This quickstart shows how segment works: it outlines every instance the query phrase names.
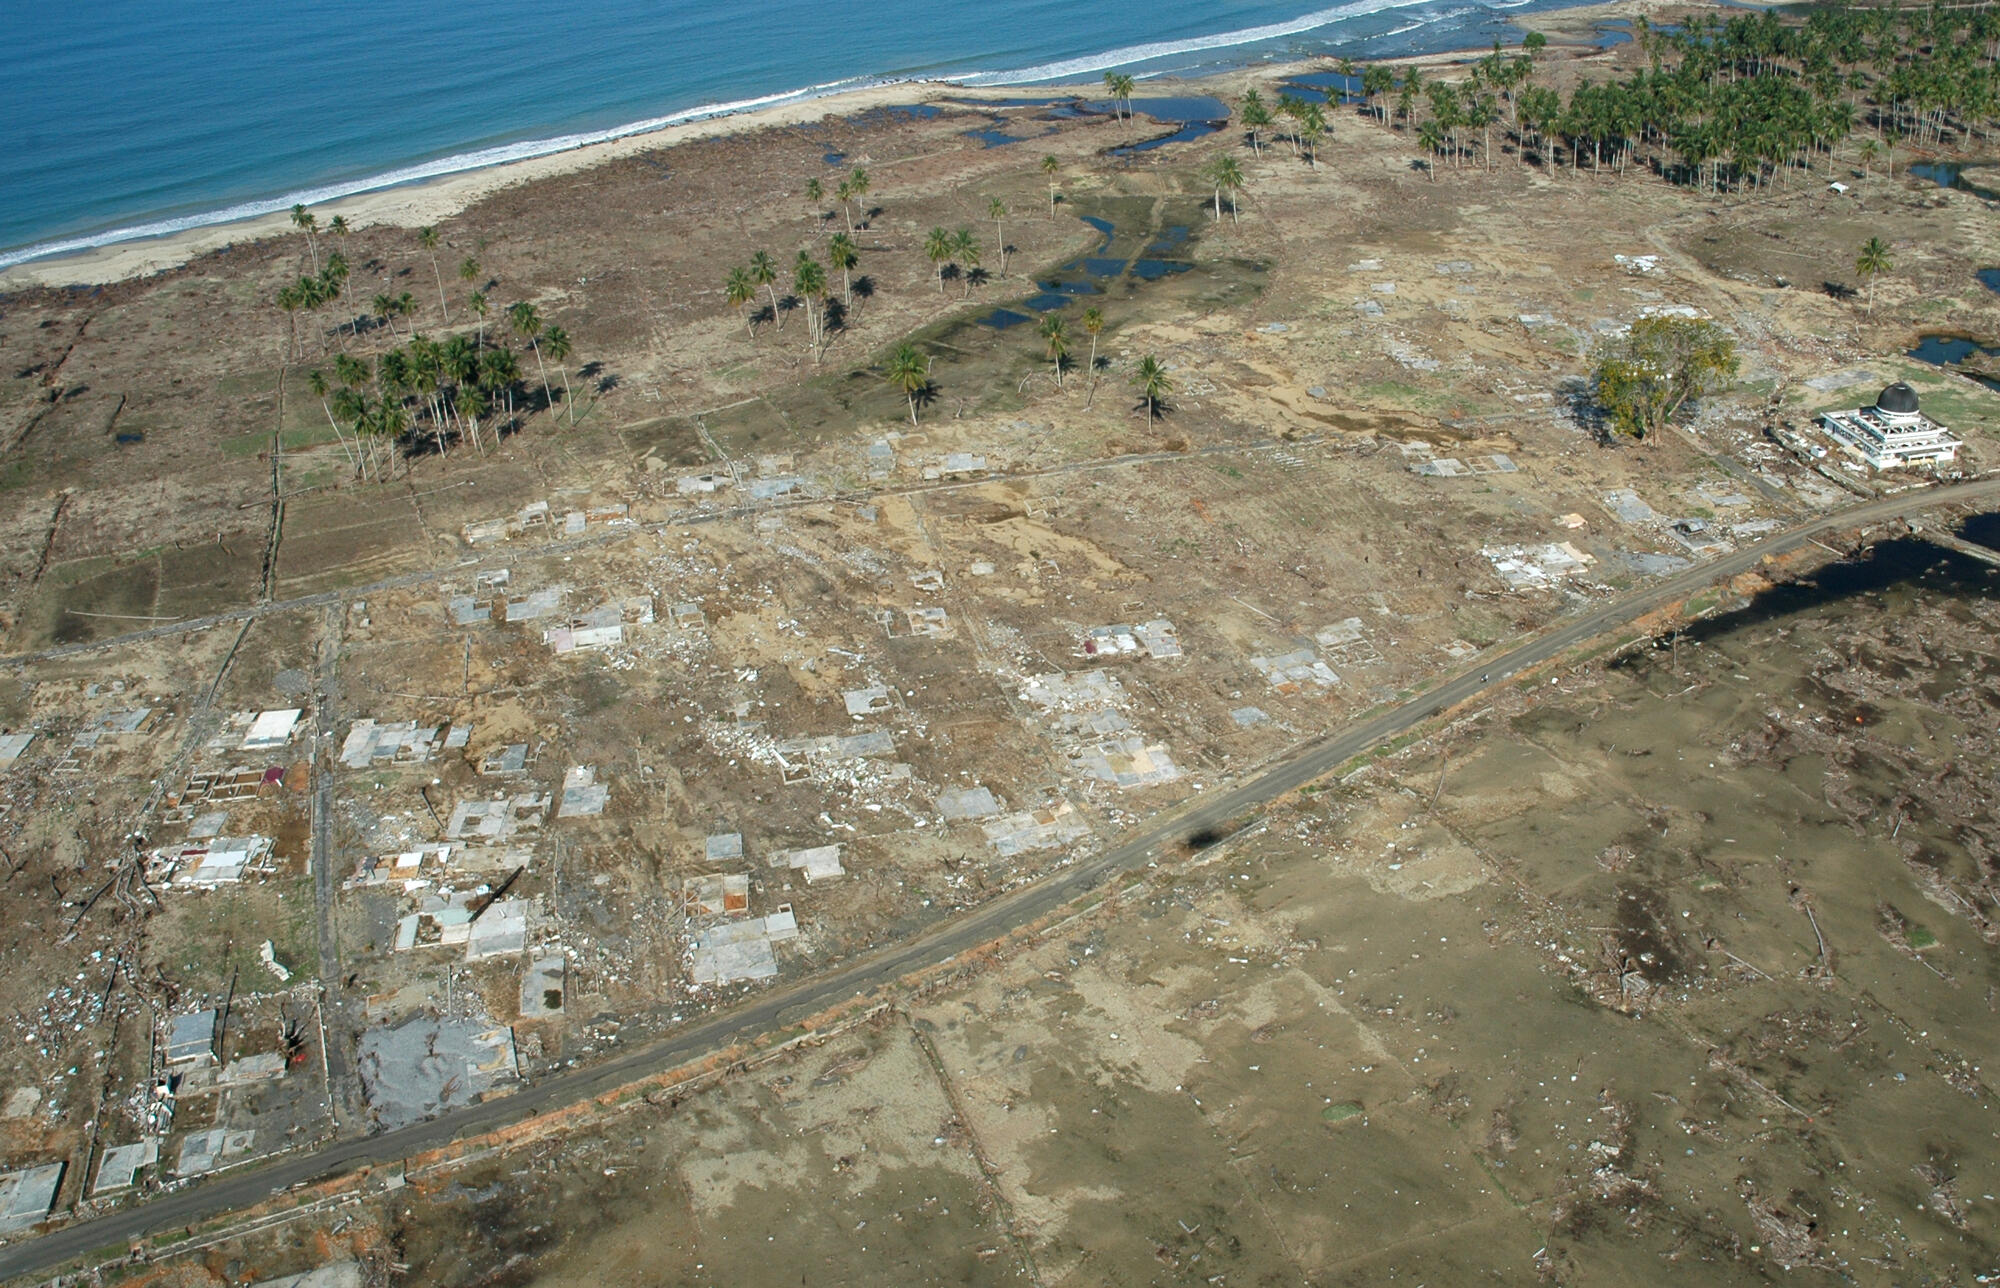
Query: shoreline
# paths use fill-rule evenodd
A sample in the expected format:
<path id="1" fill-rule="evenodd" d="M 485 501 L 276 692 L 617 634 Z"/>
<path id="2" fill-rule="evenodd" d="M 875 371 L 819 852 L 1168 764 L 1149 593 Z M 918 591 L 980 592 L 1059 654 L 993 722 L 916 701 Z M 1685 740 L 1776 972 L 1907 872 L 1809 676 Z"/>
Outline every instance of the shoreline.
<path id="1" fill-rule="evenodd" d="M 321 215 L 341 214 L 355 230 L 381 225 L 414 228 L 448 220 L 503 190 L 532 182 L 576 174 L 614 161 L 695 141 L 815 123 L 829 116 L 849 116 L 890 106 L 931 103 L 946 97 L 963 104 L 1020 97 L 1027 92 L 1092 94 L 1102 89 L 1097 82 L 1051 82 L 1045 85 L 969 86 L 949 79 L 877 84 L 676 123 L 534 156 L 498 162 L 436 177 L 403 182 L 313 204 Z M 0 270 L 0 292 L 109 285 L 178 269 L 207 254 L 241 243 L 291 234 L 290 212 L 277 211 L 36 258 Z M 1179 95 L 1213 93 L 1226 98 L 1247 79 L 1279 79 L 1325 68 L 1331 56 L 1320 56 L 1249 65 L 1190 78 L 1163 76 L 1143 83 Z M 1605 0 L 1533 13 L 1533 29 L 1590 29 L 1606 21 L 1663 8 L 1710 7 L 1696 0 Z M 1489 50 L 1481 46 L 1367 60 L 1389 66 L 1449 64 L 1484 55 Z"/>

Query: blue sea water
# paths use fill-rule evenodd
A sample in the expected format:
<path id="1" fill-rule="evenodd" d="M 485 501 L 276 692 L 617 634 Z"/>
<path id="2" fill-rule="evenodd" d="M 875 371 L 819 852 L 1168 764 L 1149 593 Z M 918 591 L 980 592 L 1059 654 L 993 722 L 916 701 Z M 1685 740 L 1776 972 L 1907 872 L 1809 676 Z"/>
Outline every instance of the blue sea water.
<path id="1" fill-rule="evenodd" d="M 403 0 L 199 0 L 93 0 L 60 13 L 2 0 L 12 70 L 0 80 L 0 264 L 234 219 L 567 148 L 696 118 L 886 81 L 938 78 L 983 86 L 1095 80 L 1114 66 L 1143 78 L 1322 53 L 1366 58 L 1476 46 L 1516 37 L 1507 17 L 1576 0 L 1351 0 L 1328 7 L 1276 0 L 1157 0 L 1143 8 L 1084 0 L 754 0 L 729 6 L 683 0 L 437 0 L 416 6 Z"/>

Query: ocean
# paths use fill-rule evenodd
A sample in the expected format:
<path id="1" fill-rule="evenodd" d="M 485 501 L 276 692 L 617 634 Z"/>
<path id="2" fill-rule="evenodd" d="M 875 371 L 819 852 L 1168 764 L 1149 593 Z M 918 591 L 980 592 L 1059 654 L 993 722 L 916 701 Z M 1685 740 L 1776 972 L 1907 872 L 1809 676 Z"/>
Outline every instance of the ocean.
<path id="1" fill-rule="evenodd" d="M 680 0 L 513 0 L 415 5 L 389 0 L 216 0 L 176 6 L 153 0 L 98 0 L 38 21 L 23 0 L 0 0 L 9 17 L 15 72 L 0 80 L 0 113 L 14 142 L 0 150 L 0 265 L 236 219 L 660 128 L 667 124 L 888 81 L 940 78 L 987 86 L 1095 79 L 1114 66 L 1144 79 L 1319 54 L 1365 59 L 1512 42 L 1508 16 L 1577 0 L 1352 0 L 1326 8 L 1261 0 L 1155 0 L 1140 27 L 1124 5 L 1051 0 L 821 2 L 762 0 L 727 6 Z"/>

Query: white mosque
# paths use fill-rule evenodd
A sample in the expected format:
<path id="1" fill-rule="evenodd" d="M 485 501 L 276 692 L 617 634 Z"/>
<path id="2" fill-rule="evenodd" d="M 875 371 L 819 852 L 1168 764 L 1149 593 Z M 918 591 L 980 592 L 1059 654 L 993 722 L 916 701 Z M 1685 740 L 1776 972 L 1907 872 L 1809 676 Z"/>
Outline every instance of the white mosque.
<path id="1" fill-rule="evenodd" d="M 1929 419 L 1919 409 L 1918 396 L 1909 384 L 1899 381 L 1884 388 L 1873 407 L 1824 412 L 1818 420 L 1823 431 L 1839 445 L 1877 469 L 1949 462 L 1955 459 L 1962 442 L 1943 425 Z"/>

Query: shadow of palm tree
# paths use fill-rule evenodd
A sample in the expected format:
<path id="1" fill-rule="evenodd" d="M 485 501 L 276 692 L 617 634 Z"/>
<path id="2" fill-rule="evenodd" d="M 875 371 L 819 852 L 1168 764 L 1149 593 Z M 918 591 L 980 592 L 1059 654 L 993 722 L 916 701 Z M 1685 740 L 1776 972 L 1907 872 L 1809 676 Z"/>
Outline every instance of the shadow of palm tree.
<path id="1" fill-rule="evenodd" d="M 871 299 L 876 293 L 876 284 L 872 276 L 865 275 L 853 278 L 851 286 L 852 294 L 858 299 Z"/>

